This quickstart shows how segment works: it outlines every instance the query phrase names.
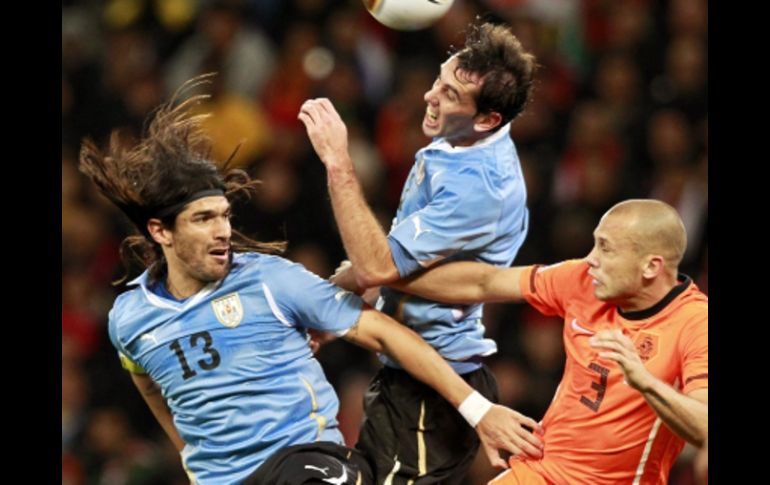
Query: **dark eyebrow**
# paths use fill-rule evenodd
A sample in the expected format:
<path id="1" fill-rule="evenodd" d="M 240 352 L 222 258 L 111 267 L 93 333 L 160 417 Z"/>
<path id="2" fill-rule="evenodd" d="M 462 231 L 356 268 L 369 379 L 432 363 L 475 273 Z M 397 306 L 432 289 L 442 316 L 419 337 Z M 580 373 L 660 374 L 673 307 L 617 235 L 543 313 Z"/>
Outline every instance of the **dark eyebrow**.
<path id="1" fill-rule="evenodd" d="M 210 209 L 205 209 L 194 212 L 191 216 L 191 217 L 216 215 L 220 213 L 220 212 L 221 211 Z M 222 211 L 221 212 L 225 214 L 227 214 L 231 212 L 231 208 L 229 205 L 226 210 Z"/>
<path id="2" fill-rule="evenodd" d="M 201 216 L 206 216 L 211 215 L 215 213 L 215 211 L 211 210 L 200 210 L 195 212 L 190 216 L 194 217 Z"/>

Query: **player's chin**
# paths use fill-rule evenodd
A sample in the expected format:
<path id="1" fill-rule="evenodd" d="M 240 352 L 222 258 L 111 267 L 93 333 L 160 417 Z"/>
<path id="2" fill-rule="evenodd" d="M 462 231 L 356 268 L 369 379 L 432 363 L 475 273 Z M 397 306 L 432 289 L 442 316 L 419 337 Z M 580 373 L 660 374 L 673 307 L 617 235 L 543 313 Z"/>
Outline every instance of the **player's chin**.
<path id="1" fill-rule="evenodd" d="M 228 260 L 227 262 L 222 263 L 218 263 L 211 265 L 207 268 L 206 275 L 206 279 L 211 282 L 220 280 L 226 276 L 230 268 L 230 264 Z"/>
<path id="2" fill-rule="evenodd" d="M 601 286 L 596 286 L 593 290 L 595 296 L 598 300 L 603 301 L 608 301 L 611 297 L 606 290 L 606 288 Z"/>
<path id="3" fill-rule="evenodd" d="M 423 120 L 422 126 L 422 130 L 424 135 L 429 138 L 433 138 L 439 135 L 440 131 L 440 124 L 436 123 L 431 123 L 427 116 Z"/>

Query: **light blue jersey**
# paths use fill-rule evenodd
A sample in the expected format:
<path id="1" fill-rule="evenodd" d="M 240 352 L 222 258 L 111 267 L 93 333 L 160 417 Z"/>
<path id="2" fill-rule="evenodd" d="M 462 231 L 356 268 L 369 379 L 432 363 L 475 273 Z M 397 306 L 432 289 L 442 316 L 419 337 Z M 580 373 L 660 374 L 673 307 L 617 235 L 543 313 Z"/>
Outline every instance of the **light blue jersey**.
<path id="1" fill-rule="evenodd" d="M 176 428 L 187 445 L 182 452 L 183 462 L 191 477 L 199 483 L 238 484 L 275 452 L 289 445 L 326 441 L 344 444 L 337 422 L 338 400 L 321 367 L 309 349 L 304 328 L 314 328 L 342 335 L 356 323 L 361 314 L 362 300 L 306 271 L 302 266 L 274 256 L 247 253 L 235 255 L 231 272 L 220 282 L 211 284 L 182 302 L 161 297 L 148 287 L 147 271 L 134 281 L 139 287 L 120 295 L 109 315 L 109 335 L 126 367 L 135 372 L 145 372 L 158 384 L 173 415 Z"/>
<path id="2" fill-rule="evenodd" d="M 510 125 L 506 125 L 494 134 L 470 147 L 453 147 L 444 139 L 438 138 L 419 151 L 402 193 L 400 205 L 388 237 L 394 261 L 402 278 L 443 260 L 473 260 L 509 267 L 525 238 L 528 227 L 528 210 L 526 206 L 526 189 L 517 153 L 509 134 Z M 402 293 L 390 288 L 383 288 L 377 307 L 416 331 L 443 356 L 458 373 L 464 374 L 480 367 L 479 362 L 462 362 L 473 357 L 490 355 L 497 351 L 496 342 L 484 338 L 485 329 L 481 322 L 482 305 L 453 305 L 438 303 Z M 392 359 L 380 356 L 386 366 L 399 367 Z"/>

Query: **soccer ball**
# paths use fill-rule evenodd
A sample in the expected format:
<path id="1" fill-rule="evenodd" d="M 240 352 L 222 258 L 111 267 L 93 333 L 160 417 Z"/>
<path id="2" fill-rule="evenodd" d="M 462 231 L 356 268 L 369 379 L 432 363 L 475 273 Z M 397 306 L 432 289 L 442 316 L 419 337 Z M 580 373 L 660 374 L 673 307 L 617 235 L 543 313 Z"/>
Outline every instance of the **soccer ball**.
<path id="1" fill-rule="evenodd" d="M 362 0 L 369 12 L 381 23 L 390 28 L 400 30 L 417 30 L 425 28 L 434 23 L 448 11 L 454 0 Z"/>

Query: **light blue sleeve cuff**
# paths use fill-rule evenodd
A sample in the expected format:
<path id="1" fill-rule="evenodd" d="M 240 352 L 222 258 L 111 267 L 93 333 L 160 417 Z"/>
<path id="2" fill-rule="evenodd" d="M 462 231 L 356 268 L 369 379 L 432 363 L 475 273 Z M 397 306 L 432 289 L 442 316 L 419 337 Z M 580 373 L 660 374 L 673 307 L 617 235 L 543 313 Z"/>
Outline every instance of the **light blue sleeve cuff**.
<path id="1" fill-rule="evenodd" d="M 419 262 L 393 237 L 389 236 L 387 239 L 391 252 L 393 260 L 401 278 L 403 278 L 421 269 Z"/>

